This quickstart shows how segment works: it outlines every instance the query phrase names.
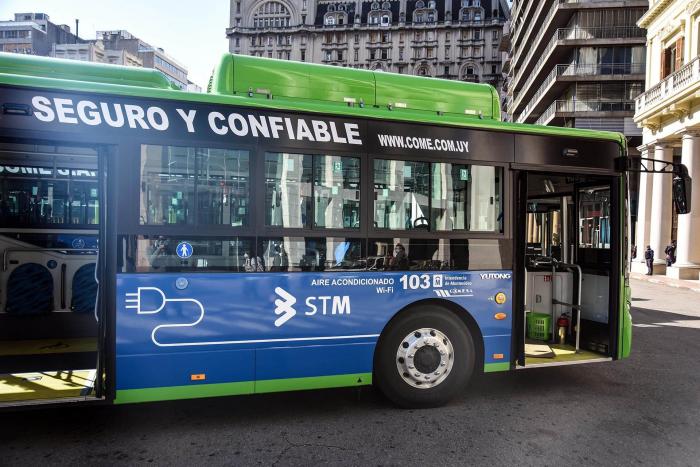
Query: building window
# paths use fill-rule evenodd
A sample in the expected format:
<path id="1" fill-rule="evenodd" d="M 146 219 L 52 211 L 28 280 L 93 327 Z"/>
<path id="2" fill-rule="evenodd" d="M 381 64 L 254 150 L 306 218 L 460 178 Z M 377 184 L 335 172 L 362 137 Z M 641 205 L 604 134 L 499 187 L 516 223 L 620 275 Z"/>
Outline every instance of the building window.
<path id="1" fill-rule="evenodd" d="M 684 44 L 684 38 L 682 37 L 673 44 L 665 49 L 664 49 L 662 57 L 661 76 L 662 79 L 679 70 L 683 66 L 684 60 L 683 52 Z"/>
<path id="2" fill-rule="evenodd" d="M 386 60 L 389 58 L 389 50 L 387 49 L 382 49 L 381 52 L 381 59 Z"/>
<path id="3" fill-rule="evenodd" d="M 301 61 L 306 61 L 306 51 L 307 50 L 303 49 L 300 51 L 301 53 L 300 57 Z"/>
<path id="4" fill-rule="evenodd" d="M 499 31 L 497 30 L 493 30 L 492 33 L 492 39 L 493 41 L 497 41 L 499 38 Z"/>
<path id="5" fill-rule="evenodd" d="M 241 1 L 236 1 L 236 14 L 240 14 L 241 12 Z"/>
<path id="6" fill-rule="evenodd" d="M 253 15 L 253 27 L 257 29 L 276 27 L 287 27 L 290 25 L 291 15 L 289 11 L 282 3 L 275 1 L 269 1 L 260 5 L 255 11 Z"/>
<path id="7" fill-rule="evenodd" d="M 359 59 L 359 53 L 357 49 L 355 49 L 354 52 L 354 60 L 356 63 Z"/>
<path id="8" fill-rule="evenodd" d="M 497 65 L 492 65 L 491 68 L 491 73 L 495 75 L 496 73 L 497 75 Z"/>

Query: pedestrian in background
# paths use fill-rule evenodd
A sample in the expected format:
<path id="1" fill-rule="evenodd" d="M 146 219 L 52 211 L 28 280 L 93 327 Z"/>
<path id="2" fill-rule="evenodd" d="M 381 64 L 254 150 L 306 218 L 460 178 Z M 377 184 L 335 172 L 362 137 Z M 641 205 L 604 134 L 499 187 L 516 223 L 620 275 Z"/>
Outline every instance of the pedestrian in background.
<path id="1" fill-rule="evenodd" d="M 676 248 L 677 248 L 675 239 L 665 248 L 664 252 L 666 256 L 666 265 L 668 266 L 672 266 L 676 261 Z"/>
<path id="2" fill-rule="evenodd" d="M 648 271 L 647 271 L 646 275 L 651 275 L 653 274 L 653 270 L 654 252 L 649 245 L 646 246 L 645 255 L 645 259 Z"/>

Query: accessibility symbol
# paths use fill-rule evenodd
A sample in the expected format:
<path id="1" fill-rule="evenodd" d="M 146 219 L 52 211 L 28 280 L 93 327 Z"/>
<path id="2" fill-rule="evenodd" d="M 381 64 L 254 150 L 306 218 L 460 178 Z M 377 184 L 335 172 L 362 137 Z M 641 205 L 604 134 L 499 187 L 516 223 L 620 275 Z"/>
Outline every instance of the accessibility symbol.
<path id="1" fill-rule="evenodd" d="M 193 248 L 191 244 L 187 242 L 181 242 L 177 245 L 176 252 L 177 256 L 183 259 L 186 259 L 192 256 L 193 252 Z"/>

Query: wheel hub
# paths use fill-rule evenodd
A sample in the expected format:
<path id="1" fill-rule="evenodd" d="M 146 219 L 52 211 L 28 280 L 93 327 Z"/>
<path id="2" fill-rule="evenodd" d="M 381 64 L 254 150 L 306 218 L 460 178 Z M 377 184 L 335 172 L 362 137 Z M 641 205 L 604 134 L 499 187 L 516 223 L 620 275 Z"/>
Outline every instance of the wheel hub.
<path id="1" fill-rule="evenodd" d="M 422 328 L 412 332 L 405 337 L 399 345 L 396 356 L 397 369 L 403 380 L 413 387 L 424 389 L 434 387 L 446 379 L 452 368 L 454 357 L 453 347 L 446 335 L 439 331 L 431 328 Z"/>

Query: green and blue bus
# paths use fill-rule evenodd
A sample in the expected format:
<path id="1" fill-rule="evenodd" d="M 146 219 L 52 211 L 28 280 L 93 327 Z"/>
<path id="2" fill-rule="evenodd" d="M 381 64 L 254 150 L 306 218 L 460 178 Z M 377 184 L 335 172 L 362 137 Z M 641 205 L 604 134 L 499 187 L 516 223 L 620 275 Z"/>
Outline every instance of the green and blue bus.
<path id="1" fill-rule="evenodd" d="M 225 54 L 215 70 L 204 94 L 177 90 L 157 71 L 0 53 L 0 406 L 63 403 L 124 403 L 324 388 L 375 385 L 399 407 L 426 407 L 444 404 L 465 388 L 474 374 L 617 360 L 629 356 L 631 343 L 630 293 L 627 280 L 628 220 L 625 140 L 622 134 L 501 122 L 498 92 L 486 85 Z"/>

